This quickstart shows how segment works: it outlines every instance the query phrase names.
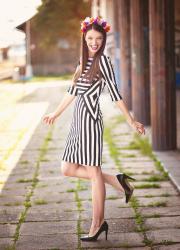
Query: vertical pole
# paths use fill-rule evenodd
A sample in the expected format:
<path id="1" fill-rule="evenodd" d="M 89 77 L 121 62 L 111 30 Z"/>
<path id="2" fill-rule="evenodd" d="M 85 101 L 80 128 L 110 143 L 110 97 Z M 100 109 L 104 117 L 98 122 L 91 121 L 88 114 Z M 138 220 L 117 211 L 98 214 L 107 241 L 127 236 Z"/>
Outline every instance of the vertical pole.
<path id="1" fill-rule="evenodd" d="M 150 30 L 150 69 L 151 91 L 151 106 L 152 140 L 153 150 L 169 150 L 176 149 L 176 107 L 175 72 L 175 66 L 174 43 L 174 0 L 149 0 Z"/>
<path id="2" fill-rule="evenodd" d="M 131 31 L 131 66 L 132 88 L 132 109 L 136 119 L 141 122 L 145 125 L 150 125 L 150 92 L 149 69 L 149 53 L 148 18 L 148 0 L 132 0 L 130 4 Z"/>
<path id="3" fill-rule="evenodd" d="M 31 39 L 30 34 L 31 36 L 30 29 L 30 21 L 29 19 L 26 23 L 26 77 L 27 79 L 32 77 L 32 72 L 31 57 Z"/>
<path id="4" fill-rule="evenodd" d="M 115 0 L 113 1 L 113 5 L 114 11 L 113 9 L 114 21 L 114 33 L 115 49 L 115 54 L 114 52 L 115 58 L 115 74 L 117 82 L 118 89 L 120 89 L 120 54 L 119 49 L 120 51 L 119 45 L 120 47 L 119 38 L 119 18 L 118 20 L 119 12 L 119 0 Z"/>
<path id="5" fill-rule="evenodd" d="M 129 110 L 130 108 L 130 111 L 132 107 L 131 96 L 131 75 L 130 71 L 131 67 L 130 58 L 130 12 L 130 0 L 119 0 L 119 19 L 120 39 L 120 71 L 121 93 L 126 104 Z"/>

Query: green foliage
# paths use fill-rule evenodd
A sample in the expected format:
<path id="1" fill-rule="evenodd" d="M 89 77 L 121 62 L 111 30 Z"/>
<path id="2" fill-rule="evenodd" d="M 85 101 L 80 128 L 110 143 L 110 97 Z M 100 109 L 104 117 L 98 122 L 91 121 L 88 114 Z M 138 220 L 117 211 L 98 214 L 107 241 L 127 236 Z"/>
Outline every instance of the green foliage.
<path id="1" fill-rule="evenodd" d="M 70 41 L 75 41 L 79 38 L 80 34 L 80 23 L 86 16 L 90 15 L 90 1 L 76 0 L 77 1 L 71 0 L 66 1 L 64 0 L 42 0 L 42 5 L 38 9 L 38 14 L 33 18 L 32 22 L 32 26 L 35 31 L 38 32 L 38 37 L 41 42 L 40 46 L 46 48 L 51 45 L 56 44 L 59 38 L 64 38 L 72 40 Z"/>

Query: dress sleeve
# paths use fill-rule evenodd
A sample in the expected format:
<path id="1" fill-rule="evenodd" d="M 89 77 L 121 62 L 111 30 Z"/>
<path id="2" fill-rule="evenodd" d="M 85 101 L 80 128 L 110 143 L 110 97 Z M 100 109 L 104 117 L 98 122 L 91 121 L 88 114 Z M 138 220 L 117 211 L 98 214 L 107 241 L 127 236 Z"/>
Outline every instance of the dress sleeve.
<path id="1" fill-rule="evenodd" d="M 109 57 L 105 55 L 102 55 L 100 58 L 100 70 L 102 74 L 103 78 L 105 81 L 108 87 L 112 101 L 118 101 L 122 99 L 122 97 L 119 92 L 117 86 L 114 71 L 111 61 Z"/>
<path id="2" fill-rule="evenodd" d="M 75 84 L 71 84 L 67 90 L 67 92 L 71 95 L 77 96 L 78 90 L 77 91 L 77 86 Z M 79 66 L 80 62 L 78 62 L 78 64 L 76 68 L 76 71 Z"/>
<path id="3" fill-rule="evenodd" d="M 70 95 L 78 96 L 77 95 L 77 86 L 72 84 L 73 85 L 70 85 L 67 91 Z"/>

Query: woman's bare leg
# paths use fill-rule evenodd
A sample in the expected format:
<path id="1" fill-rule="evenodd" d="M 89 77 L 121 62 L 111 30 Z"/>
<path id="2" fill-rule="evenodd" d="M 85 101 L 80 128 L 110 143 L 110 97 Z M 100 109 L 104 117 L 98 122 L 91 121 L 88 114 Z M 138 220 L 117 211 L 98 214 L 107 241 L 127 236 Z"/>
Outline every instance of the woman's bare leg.
<path id="1" fill-rule="evenodd" d="M 85 166 L 81 165 L 62 161 L 61 172 L 66 176 L 82 178 L 91 180 L 92 186 L 92 204 L 93 208 L 92 221 L 91 227 L 89 232 L 89 236 L 93 236 L 98 230 L 104 220 L 104 209 L 106 192 L 105 187 L 105 183 L 107 183 L 113 186 L 118 190 L 123 191 L 123 189 L 120 185 L 115 176 L 103 173 L 100 166 Z"/>
<path id="2" fill-rule="evenodd" d="M 89 166 L 85 167 L 87 168 L 88 175 L 91 180 L 92 186 L 92 203 L 93 211 L 92 218 L 92 222 L 89 234 L 89 236 L 93 236 L 97 231 L 101 225 L 104 220 L 104 214 L 105 198 L 106 194 L 105 185 L 102 174 L 101 168 L 98 166 Z"/>
<path id="3" fill-rule="evenodd" d="M 85 166 L 77 164 L 66 162 L 62 161 L 61 170 L 64 175 L 74 177 L 88 179 L 90 179 L 88 173 L 87 166 Z M 121 186 L 116 177 L 116 176 L 111 175 L 106 173 L 103 173 L 101 170 L 103 178 L 105 184 L 106 183 L 112 186 L 119 191 L 124 192 L 124 190 Z"/>

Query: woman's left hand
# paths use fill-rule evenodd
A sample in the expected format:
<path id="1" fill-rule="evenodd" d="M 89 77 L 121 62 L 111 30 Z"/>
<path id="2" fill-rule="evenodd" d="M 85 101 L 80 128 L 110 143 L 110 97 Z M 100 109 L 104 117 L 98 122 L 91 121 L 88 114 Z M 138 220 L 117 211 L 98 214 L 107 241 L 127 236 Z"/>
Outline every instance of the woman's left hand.
<path id="1" fill-rule="evenodd" d="M 137 130 L 136 131 L 140 134 L 145 134 L 145 130 L 144 125 L 139 122 L 138 122 L 134 120 L 128 124 L 133 128 Z"/>

